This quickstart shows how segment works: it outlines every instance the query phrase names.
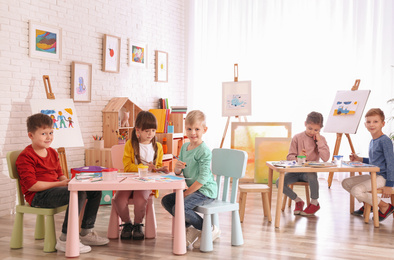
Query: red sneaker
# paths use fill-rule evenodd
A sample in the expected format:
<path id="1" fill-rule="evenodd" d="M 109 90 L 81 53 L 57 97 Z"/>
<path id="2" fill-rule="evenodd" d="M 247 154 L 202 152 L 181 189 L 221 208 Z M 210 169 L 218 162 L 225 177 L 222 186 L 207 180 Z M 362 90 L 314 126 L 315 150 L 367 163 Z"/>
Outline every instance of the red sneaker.
<path id="1" fill-rule="evenodd" d="M 320 205 L 318 204 L 317 206 L 313 204 L 309 204 L 307 208 L 303 211 L 300 214 L 304 216 L 308 216 L 313 215 L 320 209 Z"/>
<path id="2" fill-rule="evenodd" d="M 303 201 L 299 201 L 301 202 L 296 202 L 296 203 L 294 211 L 294 215 L 298 215 L 303 211 L 304 203 Z"/>

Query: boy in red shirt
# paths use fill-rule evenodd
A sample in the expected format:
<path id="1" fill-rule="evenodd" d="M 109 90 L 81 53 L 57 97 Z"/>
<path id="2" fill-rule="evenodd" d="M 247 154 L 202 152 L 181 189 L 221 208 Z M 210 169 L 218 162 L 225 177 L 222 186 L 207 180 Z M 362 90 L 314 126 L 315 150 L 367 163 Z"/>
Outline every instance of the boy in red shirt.
<path id="1" fill-rule="evenodd" d="M 53 140 L 53 120 L 47 115 L 39 113 L 31 116 L 27 118 L 27 125 L 28 135 L 32 142 L 32 144 L 26 147 L 17 158 L 16 165 L 19 175 L 22 191 L 25 195 L 25 199 L 31 207 L 53 208 L 69 204 L 68 179 L 62 172 L 57 152 L 49 146 Z M 79 207 L 79 212 L 87 198 L 87 201 L 81 227 L 80 240 L 80 253 L 86 253 L 91 251 L 90 245 L 105 245 L 110 241 L 106 238 L 99 237 L 93 229 L 97 214 L 101 198 L 101 191 L 83 191 L 78 193 Z M 68 210 L 67 208 L 62 228 L 62 233 L 57 242 L 56 246 L 56 250 L 65 252 L 68 217 Z"/>

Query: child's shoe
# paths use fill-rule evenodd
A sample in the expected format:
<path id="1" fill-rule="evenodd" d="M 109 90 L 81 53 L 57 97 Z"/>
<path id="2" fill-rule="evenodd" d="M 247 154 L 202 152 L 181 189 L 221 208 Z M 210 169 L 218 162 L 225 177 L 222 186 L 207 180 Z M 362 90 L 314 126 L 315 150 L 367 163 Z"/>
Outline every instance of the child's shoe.
<path id="1" fill-rule="evenodd" d="M 352 214 L 356 216 L 363 216 L 364 214 L 364 206 L 361 207 L 361 208 L 353 212 Z M 371 207 L 371 212 L 369 213 L 373 213 L 373 207 Z"/>
<path id="2" fill-rule="evenodd" d="M 201 232 L 202 231 L 198 230 L 192 226 L 191 226 L 186 229 L 186 245 L 187 247 L 194 243 L 201 233 Z"/>
<path id="3" fill-rule="evenodd" d="M 91 232 L 84 236 L 81 236 L 80 234 L 80 239 L 82 243 L 82 244 L 92 246 L 98 246 L 105 245 L 109 243 L 109 239 L 104 237 L 100 237 L 96 232 L 97 231 L 91 231 Z"/>
<path id="4" fill-rule="evenodd" d="M 380 222 L 384 220 L 394 212 L 394 206 L 391 204 L 389 204 L 389 208 L 387 210 L 384 214 L 379 210 L 379 222 Z"/>
<path id="5" fill-rule="evenodd" d="M 57 251 L 61 252 L 65 252 L 66 250 L 66 241 L 62 241 L 59 239 L 58 239 L 55 247 Z M 79 252 L 80 254 L 87 253 L 91 251 L 91 247 L 87 245 L 85 245 L 80 242 L 79 243 Z"/>
<path id="6" fill-rule="evenodd" d="M 310 203 L 306 209 L 300 213 L 301 215 L 305 216 L 309 216 L 313 215 L 320 209 L 320 205 L 318 204 L 319 205 L 315 205 L 311 203 Z"/>
<path id="7" fill-rule="evenodd" d="M 217 226 L 213 225 L 212 228 L 212 241 L 215 241 L 219 236 L 220 238 L 221 231 Z M 196 249 L 200 248 L 201 240 L 201 232 L 200 235 L 199 235 L 197 240 L 194 242 L 193 247 L 194 248 L 198 248 Z"/>
<path id="8" fill-rule="evenodd" d="M 143 240 L 144 238 L 144 233 L 142 229 L 143 224 L 141 223 L 137 224 L 134 224 L 133 229 L 133 239 L 136 240 Z"/>
<path id="9" fill-rule="evenodd" d="M 301 202 L 296 202 L 296 203 L 294 211 L 294 215 L 300 215 L 300 214 L 303 210 L 304 205 L 304 201 L 299 201 Z"/>
<path id="10" fill-rule="evenodd" d="M 127 223 L 119 225 L 124 227 L 123 228 L 121 232 L 121 239 L 124 240 L 130 240 L 132 236 L 133 227 L 132 223 Z"/>

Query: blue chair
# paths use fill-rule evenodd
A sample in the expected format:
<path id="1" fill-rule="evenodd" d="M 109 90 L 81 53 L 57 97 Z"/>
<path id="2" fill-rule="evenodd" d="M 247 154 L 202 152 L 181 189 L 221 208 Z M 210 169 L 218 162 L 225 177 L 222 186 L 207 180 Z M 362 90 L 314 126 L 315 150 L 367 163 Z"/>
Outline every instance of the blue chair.
<path id="1" fill-rule="evenodd" d="M 11 249 L 18 249 L 23 247 L 23 223 L 24 213 L 32 214 L 36 214 L 35 239 L 44 239 L 44 252 L 55 252 L 56 240 L 56 236 L 54 215 L 67 209 L 68 205 L 55 208 L 40 208 L 30 207 L 28 203 L 24 201 L 24 196 L 21 190 L 21 186 L 19 180 L 19 175 L 15 163 L 17 158 L 22 151 L 12 151 L 7 153 L 7 161 L 10 178 L 16 180 L 17 193 L 18 197 L 18 203 L 16 206 L 16 214 L 11 238 L 10 245 Z"/>
<path id="2" fill-rule="evenodd" d="M 200 251 L 205 252 L 213 251 L 212 230 L 212 224 L 219 227 L 218 213 L 223 212 L 232 212 L 231 242 L 232 246 L 238 246 L 244 244 L 239 214 L 239 205 L 237 201 L 238 180 L 245 175 L 248 156 L 246 152 L 232 149 L 217 148 L 212 150 L 212 173 L 216 175 L 216 179 L 218 190 L 218 196 L 216 200 L 209 204 L 196 207 L 195 211 L 203 214 L 204 216 L 203 227 L 201 236 Z M 228 196 L 231 191 L 230 200 L 228 200 Z M 232 177 L 232 183 L 229 182 Z"/>

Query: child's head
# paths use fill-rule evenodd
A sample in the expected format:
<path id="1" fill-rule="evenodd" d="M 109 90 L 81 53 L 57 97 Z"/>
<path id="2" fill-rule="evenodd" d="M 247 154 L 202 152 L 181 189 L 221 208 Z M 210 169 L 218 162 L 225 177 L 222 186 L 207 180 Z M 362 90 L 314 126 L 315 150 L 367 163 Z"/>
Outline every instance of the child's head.
<path id="1" fill-rule="evenodd" d="M 186 117 L 185 122 L 186 135 L 190 141 L 191 144 L 196 147 L 202 143 L 202 137 L 206 132 L 207 131 L 206 120 L 205 114 L 201 111 L 197 110 L 192 110 L 194 111 L 189 112 Z"/>
<path id="2" fill-rule="evenodd" d="M 377 108 L 372 108 L 366 113 L 365 118 L 365 125 L 368 130 L 374 138 L 376 138 L 383 134 L 382 131 L 383 126 L 384 128 L 385 122 L 385 117 L 384 113 L 381 109 Z"/>
<path id="3" fill-rule="evenodd" d="M 323 126 L 323 117 L 321 113 L 315 112 L 313 111 L 307 115 L 306 122 L 305 120 L 306 133 L 308 136 L 313 137 L 318 133 L 319 133 L 321 129 Z"/>
<path id="4" fill-rule="evenodd" d="M 43 114 L 39 113 L 28 117 L 27 120 L 27 125 L 28 135 L 32 142 L 32 147 L 36 150 L 47 148 L 49 147 L 53 140 L 53 121 L 50 116 Z"/>
<path id="5" fill-rule="evenodd" d="M 132 145 L 134 150 L 134 153 L 137 159 L 137 164 L 141 163 L 139 151 L 139 143 L 146 144 L 152 143 L 155 151 L 155 155 L 154 160 L 157 156 L 157 147 L 156 140 L 155 136 L 157 127 L 157 121 L 155 116 L 151 112 L 147 111 L 142 111 L 138 113 L 132 133 L 131 140 Z"/>

